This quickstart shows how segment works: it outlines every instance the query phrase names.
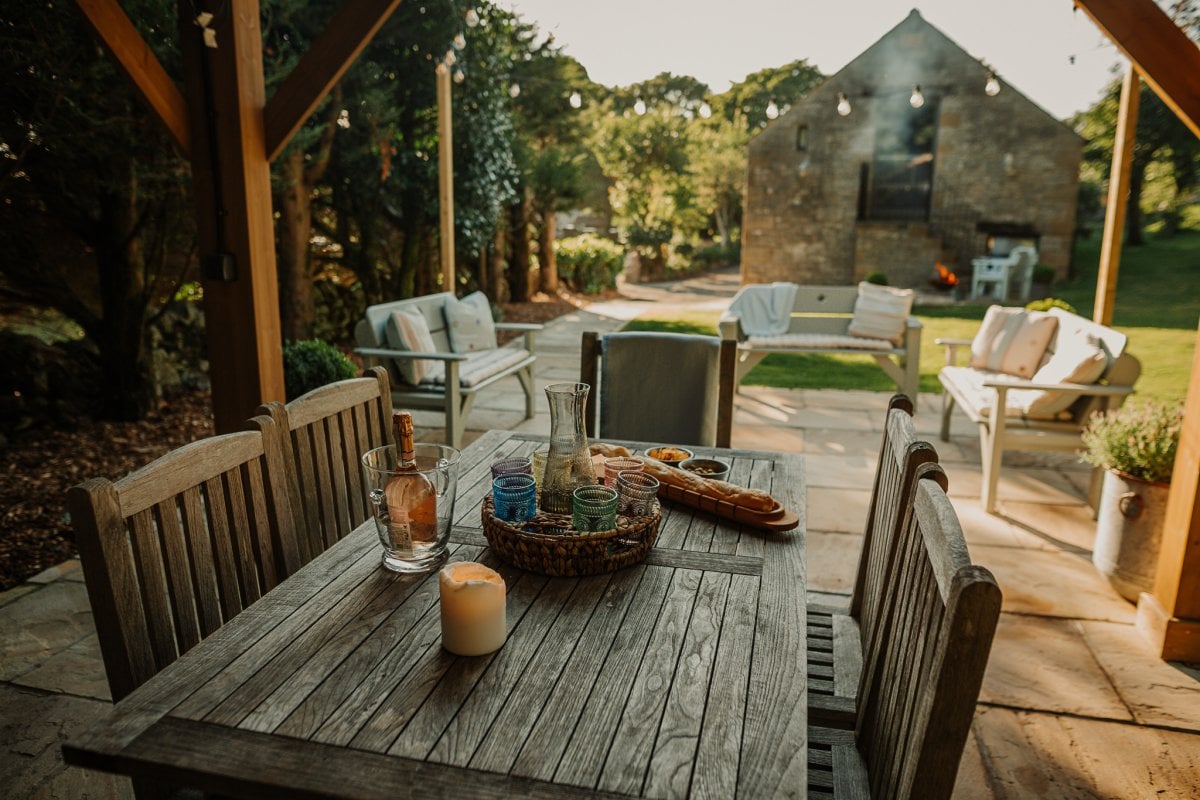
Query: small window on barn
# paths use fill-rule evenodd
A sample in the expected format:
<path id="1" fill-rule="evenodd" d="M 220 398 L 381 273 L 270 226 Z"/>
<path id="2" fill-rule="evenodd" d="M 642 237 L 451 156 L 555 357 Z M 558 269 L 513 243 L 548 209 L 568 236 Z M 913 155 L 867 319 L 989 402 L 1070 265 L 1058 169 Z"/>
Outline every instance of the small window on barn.
<path id="1" fill-rule="evenodd" d="M 808 125 L 799 125 L 796 130 L 796 149 L 799 151 L 808 151 L 809 147 L 809 130 Z"/>

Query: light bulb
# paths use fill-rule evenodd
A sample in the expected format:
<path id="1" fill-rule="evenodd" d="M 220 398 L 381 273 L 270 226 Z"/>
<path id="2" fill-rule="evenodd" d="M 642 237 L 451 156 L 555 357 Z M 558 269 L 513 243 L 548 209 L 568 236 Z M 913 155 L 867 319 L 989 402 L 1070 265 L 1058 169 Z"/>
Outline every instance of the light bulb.
<path id="1" fill-rule="evenodd" d="M 984 91 L 989 96 L 995 96 L 1000 92 L 1001 88 L 1000 83 L 994 73 L 989 72 L 986 82 Z"/>
<path id="2" fill-rule="evenodd" d="M 448 66 L 452 66 L 456 63 L 457 57 L 452 49 L 447 51 L 444 57 L 444 63 Z"/>
<path id="3" fill-rule="evenodd" d="M 465 12 L 465 21 L 468 27 L 474 28 L 480 23 L 480 19 L 478 14 L 472 7 Z"/>
<path id="4" fill-rule="evenodd" d="M 707 102 L 702 102 L 698 110 L 699 116 L 704 119 L 710 118 L 712 114 L 712 110 L 710 106 Z"/>
<path id="5" fill-rule="evenodd" d="M 581 94 L 577 91 L 573 91 L 569 98 L 569 103 L 571 107 L 577 109 L 582 106 L 582 99 Z"/>
<path id="6" fill-rule="evenodd" d="M 925 104 L 925 99 L 922 93 L 919 85 L 915 85 L 910 98 L 910 104 L 915 110 L 920 108 Z"/>
<path id="7" fill-rule="evenodd" d="M 454 47 L 460 50 L 464 48 L 466 43 L 465 36 L 460 32 L 455 35 L 453 39 L 453 43 Z"/>
<path id="8" fill-rule="evenodd" d="M 849 115 L 852 111 L 850 102 L 846 94 L 840 92 L 838 95 L 837 112 L 839 115 L 844 117 Z"/>
<path id="9" fill-rule="evenodd" d="M 514 82 L 509 88 L 508 92 L 511 98 L 516 98 L 520 95 L 521 89 L 518 83 Z"/>
<path id="10" fill-rule="evenodd" d="M 460 68 L 456 68 L 453 74 L 453 80 L 456 84 L 460 84 L 464 81 L 465 77 L 464 71 Z"/>
<path id="11" fill-rule="evenodd" d="M 639 97 L 636 101 L 633 107 L 636 114 L 640 116 L 645 114 L 647 109 L 646 103 Z"/>
<path id="12" fill-rule="evenodd" d="M 767 106 L 765 112 L 768 119 L 771 120 L 778 118 L 780 110 L 772 97 Z"/>

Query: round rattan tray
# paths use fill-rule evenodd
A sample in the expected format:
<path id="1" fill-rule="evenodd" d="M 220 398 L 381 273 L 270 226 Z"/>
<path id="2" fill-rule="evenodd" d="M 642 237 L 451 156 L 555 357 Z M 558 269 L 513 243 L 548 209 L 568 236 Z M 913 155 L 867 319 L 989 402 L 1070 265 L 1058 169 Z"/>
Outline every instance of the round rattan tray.
<path id="1" fill-rule="evenodd" d="M 494 517 L 493 498 L 489 495 L 484 499 L 481 515 L 484 534 L 493 550 L 504 560 L 521 569 L 551 576 L 580 576 L 610 572 L 639 562 L 645 558 L 655 543 L 662 514 L 640 517 L 618 516 L 616 530 L 597 532 L 578 532 L 573 529 L 571 516 L 540 512 L 533 519 L 523 523 L 509 523 Z"/>

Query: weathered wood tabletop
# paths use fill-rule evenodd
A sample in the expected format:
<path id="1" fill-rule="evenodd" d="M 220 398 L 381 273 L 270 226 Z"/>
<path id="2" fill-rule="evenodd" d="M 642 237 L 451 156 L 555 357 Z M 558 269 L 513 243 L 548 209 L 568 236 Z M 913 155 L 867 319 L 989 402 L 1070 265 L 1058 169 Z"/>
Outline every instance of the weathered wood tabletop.
<path id="1" fill-rule="evenodd" d="M 92 729 L 63 747 L 69 762 L 233 796 L 462 797 L 589 797 L 613 795 L 714 798 L 803 797 L 806 793 L 804 478 L 800 457 L 778 453 L 698 449 L 732 459 L 731 481 L 768 490 L 802 517 L 800 529 L 784 534 L 760 532 L 666 503 L 658 542 L 645 563 L 610 574 L 581 578 L 550 578 L 518 570 L 490 557 L 481 531 L 480 510 L 491 460 L 545 447 L 545 438 L 493 430 L 465 449 L 450 559 L 489 562 L 508 584 L 509 639 L 497 654 L 472 658 L 452 656 L 440 647 L 437 576 L 399 576 L 381 569 L 378 539 L 371 521 L 331 548 L 120 703 Z"/>

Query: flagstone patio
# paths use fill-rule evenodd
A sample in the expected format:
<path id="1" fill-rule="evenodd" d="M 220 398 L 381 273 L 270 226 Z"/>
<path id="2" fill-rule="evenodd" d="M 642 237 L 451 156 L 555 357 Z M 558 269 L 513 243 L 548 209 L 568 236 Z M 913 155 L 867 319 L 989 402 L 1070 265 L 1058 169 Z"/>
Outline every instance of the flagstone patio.
<path id="1" fill-rule="evenodd" d="M 950 494 L 961 519 L 973 559 L 992 570 L 1004 594 L 1003 611 L 954 796 L 964 798 L 1191 798 L 1200 796 L 1200 668 L 1158 660 L 1133 627 L 1134 607 L 1111 590 L 1089 562 L 1094 523 L 1085 501 L 1088 469 L 1067 454 L 1012 454 L 1000 481 L 1001 515 L 984 514 L 979 503 L 980 466 L 976 433 L 963 417 L 956 421 L 952 442 L 937 441 L 939 397 L 921 396 L 916 420 L 919 432 L 935 444 L 950 480 Z M 0 595 L 0 798 L 131 797 L 126 779 L 63 766 L 58 745 L 108 708 L 109 697 L 79 563 L 70 560 Z M 845 603 L 853 582 L 888 395 L 884 393 L 744 388 L 736 399 L 732 446 L 804 453 L 806 462 L 809 590 L 823 602 Z M 667 286 L 628 287 L 622 300 L 597 304 L 555 320 L 538 338 L 538 384 L 577 379 L 581 331 L 617 329 L 653 304 L 723 307 L 737 288 L 737 274 L 727 273 Z M 471 437 L 491 427 L 549 432 L 547 414 L 523 421 L 523 397 L 515 378 L 501 391 L 482 396 L 468 422 Z M 440 415 L 417 413 L 420 438 L 437 439 Z"/>

